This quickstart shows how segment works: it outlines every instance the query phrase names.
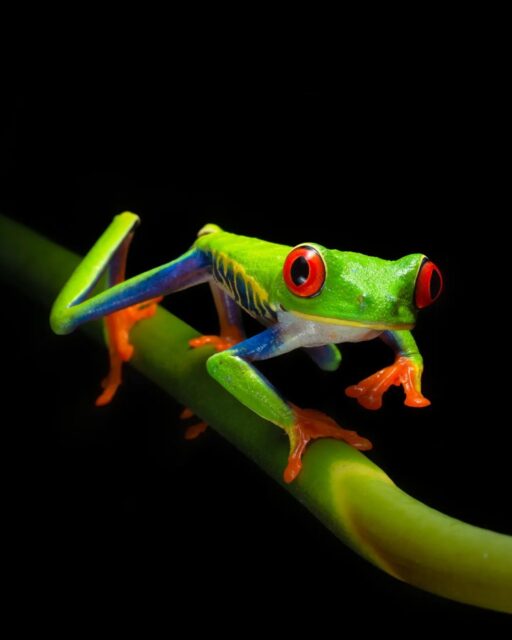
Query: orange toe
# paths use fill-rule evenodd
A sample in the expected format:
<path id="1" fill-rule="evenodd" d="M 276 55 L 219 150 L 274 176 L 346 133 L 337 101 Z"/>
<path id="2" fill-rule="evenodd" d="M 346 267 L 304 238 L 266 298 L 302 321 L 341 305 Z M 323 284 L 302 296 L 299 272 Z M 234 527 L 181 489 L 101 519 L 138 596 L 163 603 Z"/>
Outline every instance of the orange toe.
<path id="1" fill-rule="evenodd" d="M 206 430 L 208 426 L 206 422 L 201 421 L 187 427 L 185 433 L 184 438 L 187 440 L 191 440 L 196 438 L 200 435 Z M 186 406 L 182 411 L 179 417 L 182 420 L 186 420 L 191 418 L 195 416 L 195 415 L 191 409 Z"/>
<path id="2" fill-rule="evenodd" d="M 185 432 L 185 436 L 184 436 L 186 440 L 191 440 L 196 438 L 204 432 L 207 428 L 207 423 L 203 422 L 199 422 L 199 423 L 192 425 L 187 428 Z"/>
<path id="3" fill-rule="evenodd" d="M 189 345 L 193 348 L 199 348 L 204 346 L 211 345 L 215 347 L 216 351 L 220 352 L 228 349 L 232 347 L 240 341 L 236 339 L 228 336 L 225 337 L 212 335 L 207 335 L 196 338 L 189 340 Z"/>
<path id="4" fill-rule="evenodd" d="M 104 406 L 110 403 L 114 396 L 120 384 L 120 382 L 116 383 L 111 383 L 107 385 L 101 395 L 96 399 L 95 404 L 97 406 Z"/>
<path id="5" fill-rule="evenodd" d="M 333 419 L 319 411 L 308 409 L 302 409 L 293 405 L 296 421 L 290 432 L 290 441 L 291 449 L 287 466 L 284 472 L 284 481 L 290 484 L 298 475 L 302 467 L 302 457 L 308 444 L 312 440 L 320 438 L 332 438 L 343 441 L 362 451 L 372 449 L 372 443 L 367 439 L 359 435 L 354 431 L 342 428 Z"/>

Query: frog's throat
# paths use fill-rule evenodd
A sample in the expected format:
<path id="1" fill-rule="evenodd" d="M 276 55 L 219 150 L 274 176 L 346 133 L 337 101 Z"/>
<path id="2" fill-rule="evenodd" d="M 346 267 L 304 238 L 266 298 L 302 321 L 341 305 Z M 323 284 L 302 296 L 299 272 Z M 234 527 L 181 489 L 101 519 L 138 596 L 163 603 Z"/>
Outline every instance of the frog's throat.
<path id="1" fill-rule="evenodd" d="M 293 315 L 302 319 L 314 322 L 337 325 L 372 329 L 375 330 L 409 330 L 415 327 L 413 323 L 382 323 L 362 322 L 350 320 L 333 318 L 302 313 L 294 310 L 288 311 Z"/>

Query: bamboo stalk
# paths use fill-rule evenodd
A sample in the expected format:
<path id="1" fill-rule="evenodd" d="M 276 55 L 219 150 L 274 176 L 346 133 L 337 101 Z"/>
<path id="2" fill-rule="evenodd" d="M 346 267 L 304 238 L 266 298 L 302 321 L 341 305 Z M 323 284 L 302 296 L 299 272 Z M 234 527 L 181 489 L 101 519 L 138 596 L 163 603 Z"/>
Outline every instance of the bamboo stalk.
<path id="1" fill-rule="evenodd" d="M 395 577 L 432 592 L 456 600 L 512 614 L 512 537 L 475 527 L 442 514 L 403 493 L 383 471 L 362 454 L 342 442 L 323 440 L 312 444 L 304 459 L 304 468 L 298 479 L 286 488 L 344 542 L 368 560 Z M 280 484 L 287 456 L 287 443 L 279 429 L 261 419 L 241 405 L 208 376 L 204 364 L 211 350 L 190 350 L 187 341 L 197 335 L 196 331 L 160 307 L 155 317 L 136 326 L 132 335 L 136 351 L 132 364 L 168 393 L 187 406 L 245 454 L 254 460 Z M 79 261 L 79 257 L 20 224 L 0 215 L 0 274 L 49 308 L 57 294 Z M 100 325 L 85 329 L 97 339 L 101 339 Z"/>

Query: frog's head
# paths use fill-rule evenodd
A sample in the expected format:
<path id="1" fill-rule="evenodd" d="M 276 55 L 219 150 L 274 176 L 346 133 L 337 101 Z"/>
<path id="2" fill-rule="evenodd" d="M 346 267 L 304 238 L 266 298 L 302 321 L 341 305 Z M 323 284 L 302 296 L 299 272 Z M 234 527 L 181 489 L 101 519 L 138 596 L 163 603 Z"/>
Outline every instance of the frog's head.
<path id="1" fill-rule="evenodd" d="M 442 279 L 439 269 L 422 254 L 412 254 L 395 261 L 389 261 L 356 253 L 330 250 L 316 244 L 303 244 L 292 249 L 286 258 L 283 269 L 276 282 L 276 297 L 282 308 L 296 316 L 315 321 L 352 326 L 368 327 L 379 330 L 400 329 L 409 329 L 414 326 L 418 310 L 430 305 L 441 293 Z"/>

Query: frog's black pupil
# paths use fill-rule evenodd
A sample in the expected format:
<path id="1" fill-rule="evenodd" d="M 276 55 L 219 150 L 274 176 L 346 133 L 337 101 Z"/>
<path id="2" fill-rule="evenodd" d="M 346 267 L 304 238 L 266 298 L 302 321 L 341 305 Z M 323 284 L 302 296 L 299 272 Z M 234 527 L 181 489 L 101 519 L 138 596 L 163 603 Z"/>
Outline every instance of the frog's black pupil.
<path id="1" fill-rule="evenodd" d="M 441 289 L 441 279 L 439 274 L 435 268 L 431 275 L 430 282 L 430 296 L 432 300 L 435 300 L 439 294 Z"/>
<path id="2" fill-rule="evenodd" d="M 307 261 L 303 256 L 299 256 L 293 263 L 291 269 L 291 278 L 293 282 L 296 286 L 300 286 L 306 282 L 309 276 L 309 265 Z"/>

